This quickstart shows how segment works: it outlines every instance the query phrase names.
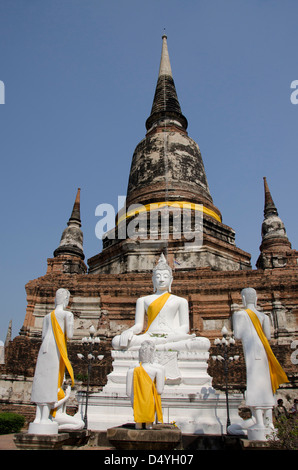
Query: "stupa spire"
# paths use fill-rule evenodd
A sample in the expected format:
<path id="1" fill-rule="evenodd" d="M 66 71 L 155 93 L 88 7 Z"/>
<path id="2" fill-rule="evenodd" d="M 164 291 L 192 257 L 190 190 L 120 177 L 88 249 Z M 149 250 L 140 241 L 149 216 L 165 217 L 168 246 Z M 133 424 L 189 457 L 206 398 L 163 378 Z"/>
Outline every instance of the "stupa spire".
<path id="1" fill-rule="evenodd" d="M 166 34 L 163 34 L 162 39 L 162 47 L 160 64 L 158 78 L 154 97 L 150 116 L 149 117 L 146 122 L 146 128 L 149 132 L 154 125 L 164 125 L 165 122 L 174 123 L 185 131 L 186 131 L 188 125 L 187 120 L 182 114 L 173 78 L 169 55 L 167 43 L 167 38 Z"/>
<path id="2" fill-rule="evenodd" d="M 12 319 L 11 321 L 10 319 L 8 328 L 6 338 L 4 345 L 6 347 L 8 347 L 10 340 L 11 342 L 12 336 Z"/>
<path id="3" fill-rule="evenodd" d="M 265 218 L 269 216 L 270 215 L 278 215 L 278 212 L 275 205 L 270 192 L 266 177 L 263 177 L 264 183 L 265 202 L 264 205 L 264 214 Z"/>
<path id="4" fill-rule="evenodd" d="M 65 255 L 70 255 L 79 257 L 83 260 L 85 257 L 83 251 L 83 234 L 80 228 L 81 227 L 80 208 L 80 188 L 78 188 L 75 201 L 73 207 L 72 212 L 67 224 L 67 228 L 63 231 L 60 242 L 59 246 L 54 252 L 54 257 Z"/>
<path id="5" fill-rule="evenodd" d="M 283 267 L 287 265 L 287 254 L 291 249 L 291 243 L 289 242 L 284 224 L 280 218 L 269 189 L 266 177 L 264 177 L 264 200 L 265 198 L 264 207 L 264 219 L 262 225 L 262 242 L 260 248 L 260 255 L 256 264 L 257 268 L 261 269 Z"/>
<path id="6" fill-rule="evenodd" d="M 159 77 L 163 75 L 167 75 L 172 77 L 172 72 L 169 55 L 167 43 L 167 38 L 166 34 L 163 34 L 162 39 L 162 49 L 160 65 L 159 72 Z"/>
<path id="7" fill-rule="evenodd" d="M 80 209 L 80 193 L 81 189 L 79 188 L 78 188 L 76 197 L 73 208 L 72 213 L 67 225 L 69 226 L 71 223 L 75 223 L 81 226 Z"/>
<path id="8" fill-rule="evenodd" d="M 275 246 L 277 239 L 282 245 L 284 244 L 288 245 L 289 244 L 284 224 L 283 223 L 278 215 L 278 212 L 272 198 L 267 181 L 266 177 L 264 177 L 264 191 L 265 195 L 264 210 L 264 220 L 262 226 L 262 235 L 263 245 L 265 241 L 268 246 L 268 241 L 273 241 Z"/>

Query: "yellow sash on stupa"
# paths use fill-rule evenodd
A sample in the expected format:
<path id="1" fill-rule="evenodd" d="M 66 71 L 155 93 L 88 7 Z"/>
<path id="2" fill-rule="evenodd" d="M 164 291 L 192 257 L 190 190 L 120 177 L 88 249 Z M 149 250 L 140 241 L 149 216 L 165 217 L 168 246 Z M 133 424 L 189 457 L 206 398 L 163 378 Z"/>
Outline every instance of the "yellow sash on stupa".
<path id="1" fill-rule="evenodd" d="M 61 387 L 62 387 L 65 371 L 65 366 L 68 371 L 72 381 L 72 387 L 74 384 L 74 378 L 73 369 L 70 362 L 68 358 L 66 340 L 67 340 L 66 335 L 62 330 L 57 320 L 55 315 L 55 311 L 51 311 L 51 319 L 53 331 L 57 346 L 60 353 L 60 358 L 58 380 L 58 392 L 57 397 L 58 401 L 62 399 L 65 395 Z M 56 413 L 56 409 L 52 410 L 52 414 L 54 417 Z"/>
<path id="2" fill-rule="evenodd" d="M 164 305 L 170 296 L 171 294 L 168 292 L 166 292 L 160 296 L 152 302 L 149 306 L 147 311 L 148 321 L 148 325 L 145 331 L 147 331 L 153 321 L 157 316 Z"/>
<path id="3" fill-rule="evenodd" d="M 157 415 L 157 421 L 163 423 L 163 419 L 161 401 L 161 397 L 157 392 L 155 384 L 140 363 L 140 366 L 134 369 L 133 383 L 134 393 L 134 403 L 133 401 L 134 419 L 136 423 L 150 423 L 155 422 L 155 412 Z"/>
<path id="4" fill-rule="evenodd" d="M 276 390 L 278 389 L 280 384 L 284 383 L 289 382 L 288 378 L 275 356 L 266 337 L 264 333 L 259 319 L 255 313 L 251 309 L 246 309 L 246 313 L 247 312 L 252 322 L 263 345 L 265 349 L 267 355 L 269 366 L 270 375 L 273 394 L 275 394 Z"/>

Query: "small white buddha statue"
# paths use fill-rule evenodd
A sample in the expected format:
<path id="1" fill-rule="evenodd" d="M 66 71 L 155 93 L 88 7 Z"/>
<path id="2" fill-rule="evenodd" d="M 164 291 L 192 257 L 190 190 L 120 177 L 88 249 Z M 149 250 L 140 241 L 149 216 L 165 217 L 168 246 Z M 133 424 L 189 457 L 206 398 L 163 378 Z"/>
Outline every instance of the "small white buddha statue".
<path id="1" fill-rule="evenodd" d="M 210 345 L 209 340 L 203 337 L 198 337 L 194 334 L 189 334 L 189 314 L 188 301 L 184 298 L 171 294 L 171 287 L 173 279 L 172 271 L 163 254 L 162 254 L 156 266 L 153 270 L 153 279 L 154 293 L 140 298 L 136 301 L 135 325 L 113 338 L 112 345 L 115 350 L 128 350 L 139 349 L 140 345 L 146 340 L 154 341 L 157 351 L 162 350 L 190 351 L 205 348 Z M 148 323 L 147 329 L 143 332 L 146 314 L 147 315 Z"/>
<path id="2" fill-rule="evenodd" d="M 161 399 L 160 395 L 163 391 L 165 382 L 165 368 L 158 363 L 154 363 L 155 347 L 155 342 L 146 340 L 141 345 L 139 351 L 139 365 L 128 370 L 126 380 L 126 393 L 130 398 L 134 413 L 135 425 L 136 429 L 142 429 L 143 423 L 147 429 L 152 429 L 154 420 L 163 422 Z"/>
<path id="3" fill-rule="evenodd" d="M 80 412 L 78 412 L 73 416 L 67 414 L 66 409 L 67 401 L 69 400 L 71 391 L 71 387 L 68 385 L 66 388 L 65 393 L 63 392 L 62 398 L 55 403 L 53 407 L 55 412 L 53 415 L 53 421 L 58 424 L 58 430 L 61 431 L 67 430 L 70 431 L 75 431 L 80 430 L 84 428 L 84 421 L 82 420 Z"/>

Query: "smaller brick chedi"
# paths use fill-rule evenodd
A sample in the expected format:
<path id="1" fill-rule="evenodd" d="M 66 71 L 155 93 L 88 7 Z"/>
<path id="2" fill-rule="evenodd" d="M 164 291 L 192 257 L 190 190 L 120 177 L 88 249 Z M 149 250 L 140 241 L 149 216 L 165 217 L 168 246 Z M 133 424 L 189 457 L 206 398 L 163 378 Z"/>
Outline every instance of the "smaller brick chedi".
<path id="1" fill-rule="evenodd" d="M 235 230 L 224 224 L 221 212 L 215 205 L 211 196 L 201 153 L 198 145 L 187 133 L 187 119 L 182 113 L 175 86 L 168 51 L 166 35 L 162 39 L 161 62 L 151 112 L 146 121 L 146 133 L 144 139 L 138 143 L 133 154 L 128 180 L 126 205 L 116 216 L 115 229 L 103 238 L 103 249 L 85 262 L 80 209 L 80 189 L 77 193 L 72 213 L 52 258 L 47 260 L 47 271 L 45 275 L 26 284 L 27 309 L 20 335 L 10 343 L 16 354 L 7 357 L 15 364 L 19 343 L 40 341 L 43 317 L 54 308 L 55 293 L 59 287 L 67 288 L 71 294 L 69 306 L 74 316 L 74 333 L 69 348 L 87 334 L 92 323 L 108 351 L 112 338 L 131 326 L 134 321 L 136 299 L 151 292 L 152 269 L 163 252 L 175 273 L 171 292 L 188 300 L 191 332 L 212 339 L 218 336 L 224 325 L 232 330 L 232 313 L 242 308 L 241 289 L 252 286 L 258 293 L 258 307 L 270 317 L 272 332 L 272 345 L 290 380 L 290 386 L 295 386 L 295 370 L 290 360 L 292 340 L 298 337 L 298 252 L 292 248 L 270 193 L 266 178 L 264 179 L 265 199 L 261 246 L 256 268 L 252 268 L 250 254 L 235 245 Z M 191 227 L 178 233 L 181 212 L 187 206 Z M 168 238 L 163 238 L 163 214 L 168 214 Z M 194 233 L 197 228 L 200 234 L 199 243 L 192 243 L 188 233 Z M 7 359 L 0 370 L 7 373 L 13 369 Z M 130 227 L 134 227 L 139 237 L 131 236 Z M 234 384 L 236 388 L 242 379 L 235 375 Z M 131 210 L 132 205 L 141 207 L 140 212 Z M 73 364 L 75 374 L 77 364 Z"/>

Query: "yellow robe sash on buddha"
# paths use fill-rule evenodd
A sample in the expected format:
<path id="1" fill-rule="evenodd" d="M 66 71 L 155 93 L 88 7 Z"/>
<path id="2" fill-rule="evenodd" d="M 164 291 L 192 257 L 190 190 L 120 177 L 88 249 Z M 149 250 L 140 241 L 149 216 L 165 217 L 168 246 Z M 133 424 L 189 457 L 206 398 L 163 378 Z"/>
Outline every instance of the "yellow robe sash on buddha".
<path id="1" fill-rule="evenodd" d="M 246 309 L 246 310 L 265 349 L 267 356 L 269 365 L 269 369 L 273 394 L 275 394 L 276 390 L 278 389 L 280 384 L 284 383 L 289 382 L 288 378 L 275 356 L 266 337 L 264 333 L 259 319 L 255 313 L 251 309 Z"/>
<path id="2" fill-rule="evenodd" d="M 72 387 L 74 384 L 74 376 L 73 369 L 70 362 L 68 358 L 66 341 L 67 339 L 66 334 L 62 330 L 57 320 L 55 315 L 55 311 L 51 311 L 51 321 L 54 335 L 58 349 L 60 353 L 60 358 L 58 380 L 58 386 L 57 401 L 61 400 L 65 395 L 62 387 L 65 371 L 65 366 L 68 371 L 72 381 Z M 56 412 L 56 408 L 50 413 L 55 417 Z"/>
<path id="3" fill-rule="evenodd" d="M 148 321 L 148 325 L 145 331 L 147 331 L 151 324 L 157 316 L 167 301 L 171 294 L 168 292 L 166 292 L 160 296 L 152 302 L 151 303 L 148 308 L 147 313 Z"/>
<path id="4" fill-rule="evenodd" d="M 140 365 L 134 369 L 133 381 L 134 397 L 133 405 L 134 419 L 136 423 L 150 423 L 155 422 L 155 412 L 157 417 L 157 421 L 163 423 L 163 419 L 161 402 L 161 398 L 156 389 L 155 381 L 152 380 L 143 367 L 141 363 Z"/>

